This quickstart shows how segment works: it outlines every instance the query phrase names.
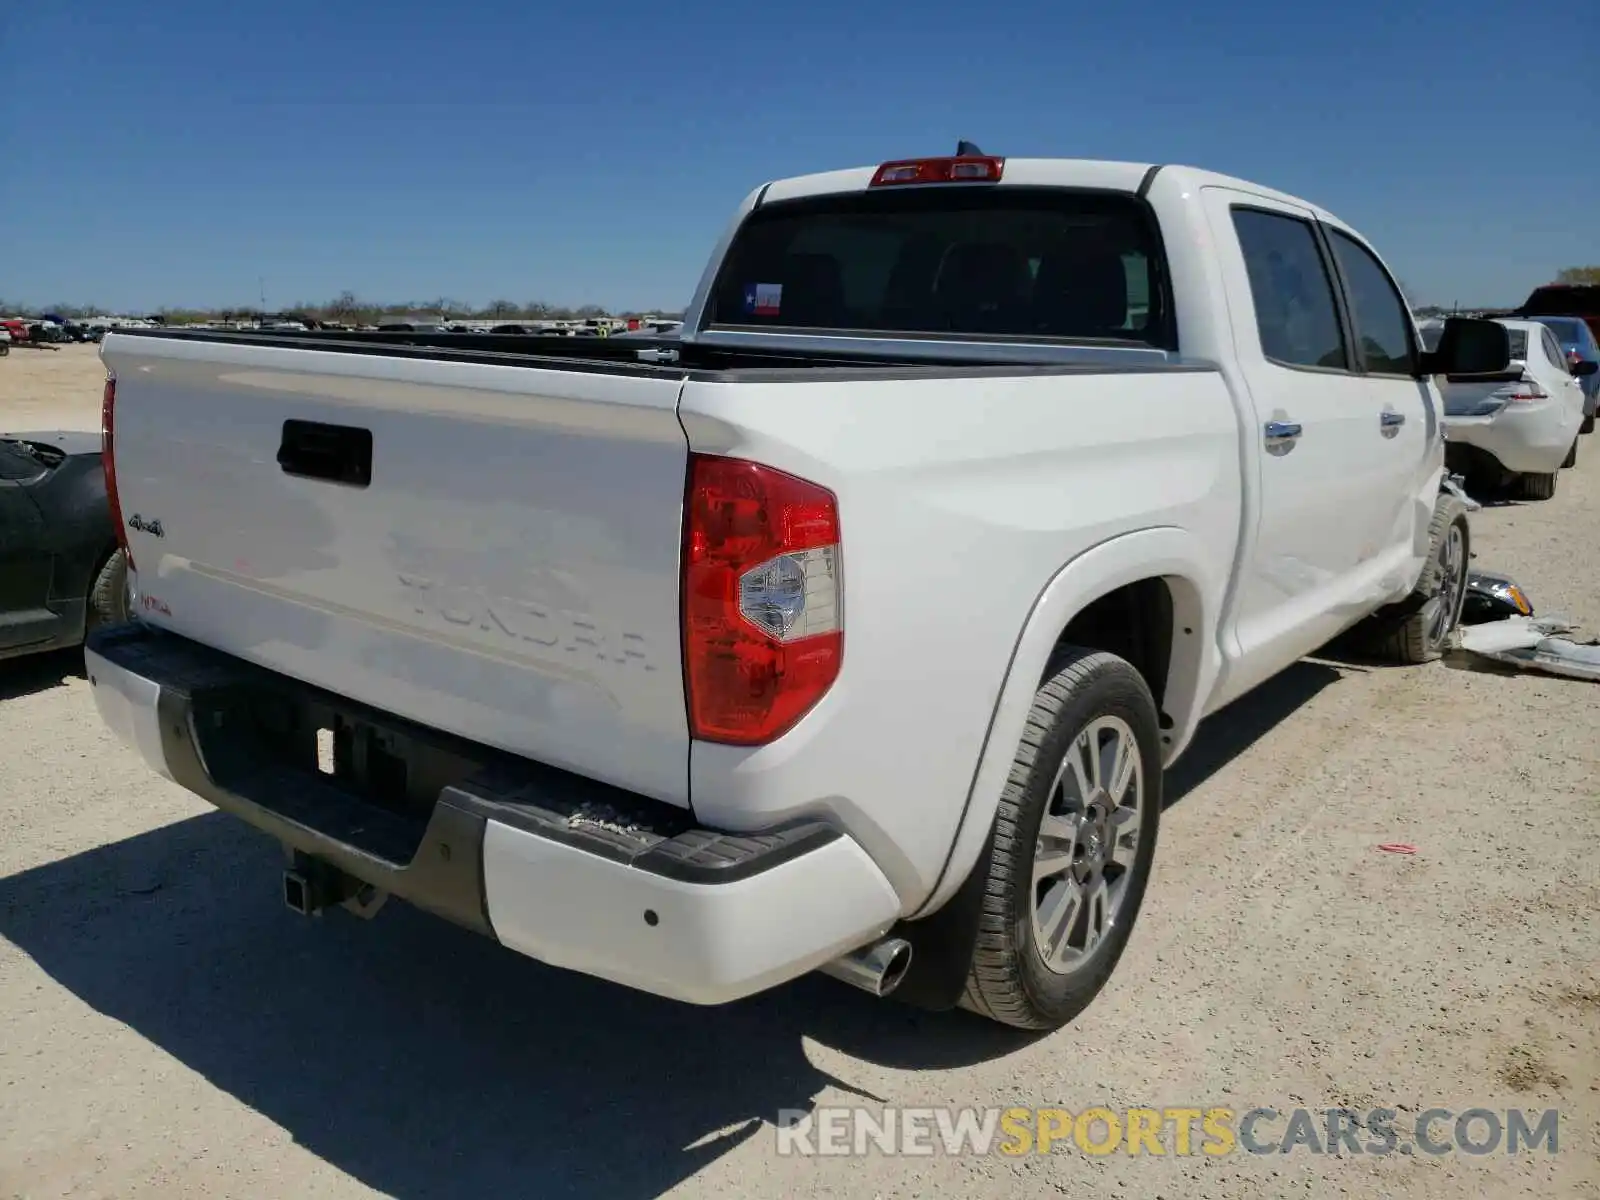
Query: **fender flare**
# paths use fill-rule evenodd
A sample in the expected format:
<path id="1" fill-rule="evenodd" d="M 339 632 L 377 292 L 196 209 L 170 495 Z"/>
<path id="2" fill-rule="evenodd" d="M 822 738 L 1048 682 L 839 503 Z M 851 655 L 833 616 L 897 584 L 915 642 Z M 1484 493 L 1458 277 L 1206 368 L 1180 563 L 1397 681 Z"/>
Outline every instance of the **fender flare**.
<path id="1" fill-rule="evenodd" d="M 1167 764 L 1188 744 L 1220 671 L 1222 655 L 1215 635 L 1224 582 L 1216 578 L 1198 537 L 1179 527 L 1157 527 L 1116 536 L 1087 550 L 1058 570 L 1036 599 L 1017 638 L 992 714 L 958 828 L 938 882 L 912 918 L 926 916 L 945 904 L 971 872 L 986 841 L 1037 689 L 1058 639 L 1077 614 L 1094 601 L 1123 586 L 1154 577 L 1164 578 L 1172 595 L 1174 630 L 1163 704 L 1163 747 Z"/>

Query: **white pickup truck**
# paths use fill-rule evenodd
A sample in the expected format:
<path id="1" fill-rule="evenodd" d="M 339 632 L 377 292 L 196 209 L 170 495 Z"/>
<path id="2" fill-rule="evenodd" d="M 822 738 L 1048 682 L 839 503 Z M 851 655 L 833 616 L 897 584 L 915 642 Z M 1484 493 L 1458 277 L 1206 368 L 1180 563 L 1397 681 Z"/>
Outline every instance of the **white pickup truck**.
<path id="1" fill-rule="evenodd" d="M 1504 370 L 1507 336 L 1497 323 L 1454 319 L 1427 353 L 1390 274 L 1360 236 L 1314 204 L 1195 168 L 963 155 L 784 179 L 748 195 L 705 271 L 679 336 L 653 343 L 499 335 L 114 331 L 103 343 L 105 474 L 134 568 L 138 621 L 95 634 L 86 659 L 101 716 L 159 772 L 282 842 L 288 905 L 370 914 L 392 894 L 540 960 L 692 1003 L 725 1003 L 820 968 L 869 990 L 1038 1029 L 1064 1024 L 1103 986 L 1129 937 L 1155 853 L 1164 773 L 1205 717 L 1366 617 L 1403 662 L 1435 657 L 1460 612 L 1468 545 L 1463 508 L 1441 489 L 1440 403 L 1432 376 Z"/>

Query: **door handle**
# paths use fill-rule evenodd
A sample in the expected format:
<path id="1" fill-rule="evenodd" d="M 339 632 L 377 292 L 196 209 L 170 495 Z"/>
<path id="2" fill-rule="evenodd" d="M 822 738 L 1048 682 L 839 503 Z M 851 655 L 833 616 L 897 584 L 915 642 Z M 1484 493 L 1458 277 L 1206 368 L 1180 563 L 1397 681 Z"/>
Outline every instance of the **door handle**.
<path id="1" fill-rule="evenodd" d="M 1380 414 L 1380 428 L 1385 429 L 1396 429 L 1406 423 L 1406 414 L 1397 411 L 1387 410 Z"/>
<path id="2" fill-rule="evenodd" d="M 1303 429 L 1300 423 L 1274 420 L 1264 424 L 1265 441 L 1268 448 L 1286 452 L 1294 446 L 1302 435 Z"/>

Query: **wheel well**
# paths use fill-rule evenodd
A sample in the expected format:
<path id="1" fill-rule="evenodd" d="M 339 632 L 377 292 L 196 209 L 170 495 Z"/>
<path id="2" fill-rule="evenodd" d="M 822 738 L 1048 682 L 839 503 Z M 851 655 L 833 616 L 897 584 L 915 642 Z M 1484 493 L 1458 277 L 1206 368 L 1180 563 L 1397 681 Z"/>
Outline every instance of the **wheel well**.
<path id="1" fill-rule="evenodd" d="M 1058 638 L 1046 669 L 1045 678 L 1053 674 L 1062 647 L 1071 646 L 1111 652 L 1129 662 L 1143 676 L 1154 698 L 1164 729 L 1172 724 L 1163 707 L 1173 643 L 1173 597 L 1168 583 L 1163 578 L 1149 578 L 1125 585 L 1093 601 L 1074 617 Z"/>

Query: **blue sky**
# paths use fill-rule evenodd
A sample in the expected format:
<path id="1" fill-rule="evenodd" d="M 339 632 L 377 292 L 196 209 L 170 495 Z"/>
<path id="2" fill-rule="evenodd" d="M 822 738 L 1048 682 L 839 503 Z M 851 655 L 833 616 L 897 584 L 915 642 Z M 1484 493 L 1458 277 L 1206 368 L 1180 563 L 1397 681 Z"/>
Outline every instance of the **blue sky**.
<path id="1" fill-rule="evenodd" d="M 729 211 L 750 187 L 774 177 L 950 150 L 961 136 L 994 153 L 1186 162 L 1244 176 L 1315 200 L 1364 231 L 1421 302 L 1514 303 L 1561 266 L 1600 262 L 1600 68 L 1559 59 L 1580 30 L 1483 0 L 1198 5 L 1185 0 L 1103 3 L 716 4 L 679 0 L 626 4 L 291 0 L 236 4 L 223 0 L 37 0 L 5 6 L 0 26 L 0 297 L 34 304 L 93 301 L 112 309 L 255 303 L 261 276 L 270 306 L 330 297 L 346 287 L 369 299 L 451 298 L 673 307 L 685 302 Z"/>

